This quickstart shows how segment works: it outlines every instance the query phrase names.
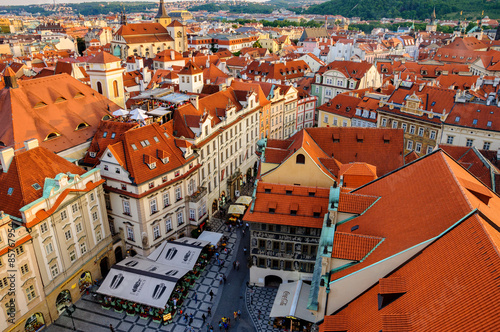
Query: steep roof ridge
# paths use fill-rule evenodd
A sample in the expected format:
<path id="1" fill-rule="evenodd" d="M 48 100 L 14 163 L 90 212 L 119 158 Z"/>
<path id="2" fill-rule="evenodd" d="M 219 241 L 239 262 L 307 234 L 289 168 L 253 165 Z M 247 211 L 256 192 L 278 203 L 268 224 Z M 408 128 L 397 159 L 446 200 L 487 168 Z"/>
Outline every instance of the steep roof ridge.
<path id="1" fill-rule="evenodd" d="M 465 192 L 463 186 L 459 181 L 457 177 L 453 171 L 452 170 L 448 162 L 444 157 L 442 154 L 441 156 L 445 163 L 456 184 L 459 188 L 461 192 L 463 197 L 471 209 L 474 209 L 471 202 L 470 201 L 467 194 Z M 461 167 L 465 169 L 469 174 L 475 178 L 477 178 L 475 176 L 470 173 L 468 169 L 464 168 L 463 166 L 458 163 L 457 164 Z M 451 156 L 447 156 L 452 160 L 454 160 Z M 443 152 L 446 154 L 444 151 Z"/>

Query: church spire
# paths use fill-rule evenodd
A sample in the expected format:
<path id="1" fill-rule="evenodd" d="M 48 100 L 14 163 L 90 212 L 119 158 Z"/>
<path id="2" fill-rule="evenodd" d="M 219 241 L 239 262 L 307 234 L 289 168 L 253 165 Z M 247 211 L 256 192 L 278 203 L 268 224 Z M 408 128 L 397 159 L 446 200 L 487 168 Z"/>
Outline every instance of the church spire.
<path id="1" fill-rule="evenodd" d="M 160 0 L 160 2 L 158 12 L 156 16 L 156 18 L 165 18 L 169 17 L 166 11 L 164 4 L 164 0 Z"/>

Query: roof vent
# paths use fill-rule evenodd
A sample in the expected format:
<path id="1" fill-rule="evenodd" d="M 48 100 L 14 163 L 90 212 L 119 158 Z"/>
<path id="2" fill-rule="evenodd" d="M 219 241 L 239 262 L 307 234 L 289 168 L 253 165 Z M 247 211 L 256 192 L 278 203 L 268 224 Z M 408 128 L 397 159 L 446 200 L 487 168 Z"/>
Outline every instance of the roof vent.
<path id="1" fill-rule="evenodd" d="M 356 225 L 351 228 L 351 232 L 355 231 L 355 230 L 359 229 L 359 225 Z"/>

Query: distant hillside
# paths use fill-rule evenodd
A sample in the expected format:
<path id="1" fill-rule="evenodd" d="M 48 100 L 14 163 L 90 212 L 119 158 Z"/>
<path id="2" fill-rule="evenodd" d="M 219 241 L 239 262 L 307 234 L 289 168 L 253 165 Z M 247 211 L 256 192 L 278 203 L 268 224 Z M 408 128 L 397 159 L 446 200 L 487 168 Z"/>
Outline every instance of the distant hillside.
<path id="1" fill-rule="evenodd" d="M 332 0 L 321 4 L 311 6 L 302 12 L 308 14 L 341 15 L 347 17 L 359 17 L 364 20 L 401 17 L 407 19 L 413 19 L 422 20 L 429 18 L 435 6 L 436 14 L 438 19 L 457 18 L 460 16 L 460 11 L 463 11 L 463 17 L 469 19 L 474 19 L 478 18 L 483 10 L 485 15 L 495 19 L 500 18 L 500 0 L 389 0 Z"/>

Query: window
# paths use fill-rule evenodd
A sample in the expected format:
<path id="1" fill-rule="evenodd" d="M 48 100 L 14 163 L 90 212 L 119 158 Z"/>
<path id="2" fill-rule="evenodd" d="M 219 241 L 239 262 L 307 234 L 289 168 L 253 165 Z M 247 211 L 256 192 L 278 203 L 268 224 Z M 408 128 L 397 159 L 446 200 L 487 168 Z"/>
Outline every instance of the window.
<path id="1" fill-rule="evenodd" d="M 33 300 L 36 296 L 36 291 L 35 293 L 34 285 L 30 285 L 25 291 L 26 291 L 26 293 L 28 301 L 29 301 Z"/>
<path id="2" fill-rule="evenodd" d="M 415 147 L 415 151 L 418 153 L 422 152 L 421 151 L 422 146 L 421 143 L 416 143 Z"/>
<path id="3" fill-rule="evenodd" d="M 78 206 L 76 203 L 72 205 L 72 212 L 75 213 L 78 211 Z"/>
<path id="4" fill-rule="evenodd" d="M 60 214 L 61 220 L 63 220 L 67 219 L 67 213 L 66 211 L 62 211 Z"/>
<path id="5" fill-rule="evenodd" d="M 412 150 L 413 148 L 413 142 L 412 140 L 408 140 L 407 145 L 407 150 Z"/>
<path id="6" fill-rule="evenodd" d="M 176 201 L 178 201 L 182 199 L 182 196 L 181 189 L 182 188 L 179 187 L 175 188 Z"/>
<path id="7" fill-rule="evenodd" d="M 131 216 L 130 205 L 129 201 L 125 200 L 123 200 L 123 214 L 130 216 Z"/>
<path id="8" fill-rule="evenodd" d="M 298 154 L 296 157 L 296 164 L 305 164 L 305 156 L 302 154 Z"/>
<path id="9" fill-rule="evenodd" d="M 167 182 L 168 178 L 167 176 L 163 176 L 162 179 L 162 183 L 163 183 Z"/>
<path id="10" fill-rule="evenodd" d="M 128 240 L 135 241 L 134 238 L 134 232 L 132 227 L 127 227 L 127 238 Z"/>
<path id="11" fill-rule="evenodd" d="M 424 133 L 424 128 L 419 128 L 418 133 L 419 136 L 423 137 Z"/>
<path id="12" fill-rule="evenodd" d="M 153 214 L 157 212 L 158 212 L 157 203 L 156 197 L 155 199 L 150 200 L 150 210 L 151 214 Z"/>
<path id="13" fill-rule="evenodd" d="M 65 239 L 67 240 L 71 239 L 72 235 L 71 234 L 71 230 L 69 230 L 64 233 L 65 235 Z"/>
<path id="14" fill-rule="evenodd" d="M 59 273 L 57 263 L 53 265 L 50 268 L 51 273 L 52 277 L 56 277 Z"/>
<path id="15" fill-rule="evenodd" d="M 80 245 L 80 250 L 82 255 L 86 253 L 87 252 L 86 243 L 87 242 L 82 242 Z"/>
<path id="16" fill-rule="evenodd" d="M 119 97 L 118 83 L 117 80 L 114 80 L 113 83 L 114 97 L 116 97 L 114 98 Z"/>
<path id="17" fill-rule="evenodd" d="M 381 121 L 381 125 L 382 127 L 386 127 L 387 125 L 387 119 L 386 118 L 382 118 Z"/>
<path id="18" fill-rule="evenodd" d="M 47 223 L 45 221 L 42 225 L 41 223 L 40 230 L 42 234 L 43 234 L 48 231 Z"/>
<path id="19" fill-rule="evenodd" d="M 103 94 L 102 84 L 99 80 L 97 83 L 97 91 L 101 94 Z"/>
<path id="20" fill-rule="evenodd" d="M 76 260 L 76 254 L 75 250 L 73 250 L 69 253 L 70 261 L 73 262 Z"/>
<path id="21" fill-rule="evenodd" d="M 45 244 L 45 248 L 47 255 L 48 255 L 53 252 L 53 247 L 51 242 L 49 242 L 46 246 Z"/>
<path id="22" fill-rule="evenodd" d="M 436 138 L 436 131 L 432 130 L 431 132 L 430 130 L 430 139 L 435 140 Z"/>
<path id="23" fill-rule="evenodd" d="M 393 129 L 397 129 L 398 127 L 398 122 L 397 121 L 393 121 L 392 123 L 392 127 Z"/>
<path id="24" fill-rule="evenodd" d="M 447 144 L 453 144 L 454 138 L 454 136 L 449 136 L 448 134 L 447 139 Z"/>
<path id="25" fill-rule="evenodd" d="M 96 211 L 95 210 L 92 214 L 92 220 L 95 221 L 98 219 L 98 212 Z"/>
<path id="26" fill-rule="evenodd" d="M 94 195 L 94 193 L 90 193 L 90 201 L 93 202 L 95 198 Z"/>
<path id="27" fill-rule="evenodd" d="M 109 169 L 108 165 L 104 165 L 104 170 L 106 171 L 110 170 Z"/>
<path id="28" fill-rule="evenodd" d="M 473 119 L 473 123 L 471 124 L 476 125 L 477 125 L 478 121 L 477 119 Z"/>
<path id="29" fill-rule="evenodd" d="M 415 127 L 416 126 L 412 125 L 410 127 L 410 134 L 414 134 L 415 132 Z"/>
<path id="30" fill-rule="evenodd" d="M 9 283 L 7 277 L 3 277 L 5 278 L 0 279 L 0 289 L 2 289 L 8 286 Z"/>
<path id="31" fill-rule="evenodd" d="M 487 127 L 491 127 L 492 125 L 492 121 L 488 121 L 487 123 Z"/>
<path id="32" fill-rule="evenodd" d="M 100 229 L 98 231 L 97 229 L 96 236 L 96 241 L 99 242 L 102 240 L 102 233 Z"/>
<path id="33" fill-rule="evenodd" d="M 182 212 L 178 212 L 177 215 L 177 220 L 178 226 L 182 225 L 184 223 L 183 218 L 183 212 L 181 211 Z"/>
<path id="34" fill-rule="evenodd" d="M 126 191 L 127 189 L 127 185 L 122 183 L 121 186 L 121 190 L 122 190 Z"/>
<path id="35" fill-rule="evenodd" d="M 172 230 L 172 223 L 171 218 L 168 218 L 165 223 L 166 227 L 166 231 L 167 233 Z"/>
<path id="36" fill-rule="evenodd" d="M 426 153 L 428 154 L 432 152 L 433 151 L 433 147 L 432 146 L 428 146 L 427 148 L 427 152 Z"/>
<path id="37" fill-rule="evenodd" d="M 168 207 L 170 204 L 169 194 L 168 192 L 163 194 L 163 202 L 164 208 Z"/>
<path id="38" fill-rule="evenodd" d="M 473 144 L 473 139 L 469 139 L 469 137 L 466 141 L 466 147 L 471 147 Z"/>
<path id="39" fill-rule="evenodd" d="M 19 256 L 23 254 L 24 252 L 24 248 L 21 244 L 21 246 L 16 247 L 16 255 Z"/>
<path id="40" fill-rule="evenodd" d="M 25 265 L 21 266 L 21 271 L 22 275 L 23 275 L 29 272 L 28 264 L 23 264 Z"/>
<path id="41" fill-rule="evenodd" d="M 154 240 L 158 239 L 160 236 L 160 229 L 159 225 L 157 225 L 153 227 L 153 236 Z"/>
<path id="42" fill-rule="evenodd" d="M 490 148 L 491 142 L 484 142 L 483 146 L 483 150 L 489 150 Z"/>
<path id="43" fill-rule="evenodd" d="M 77 233 L 81 232 L 82 230 L 82 225 L 83 224 L 80 223 L 76 224 L 76 229 Z"/>
<path id="44" fill-rule="evenodd" d="M 328 123 L 328 115 L 325 115 L 324 118 L 324 122 L 327 123 Z"/>

